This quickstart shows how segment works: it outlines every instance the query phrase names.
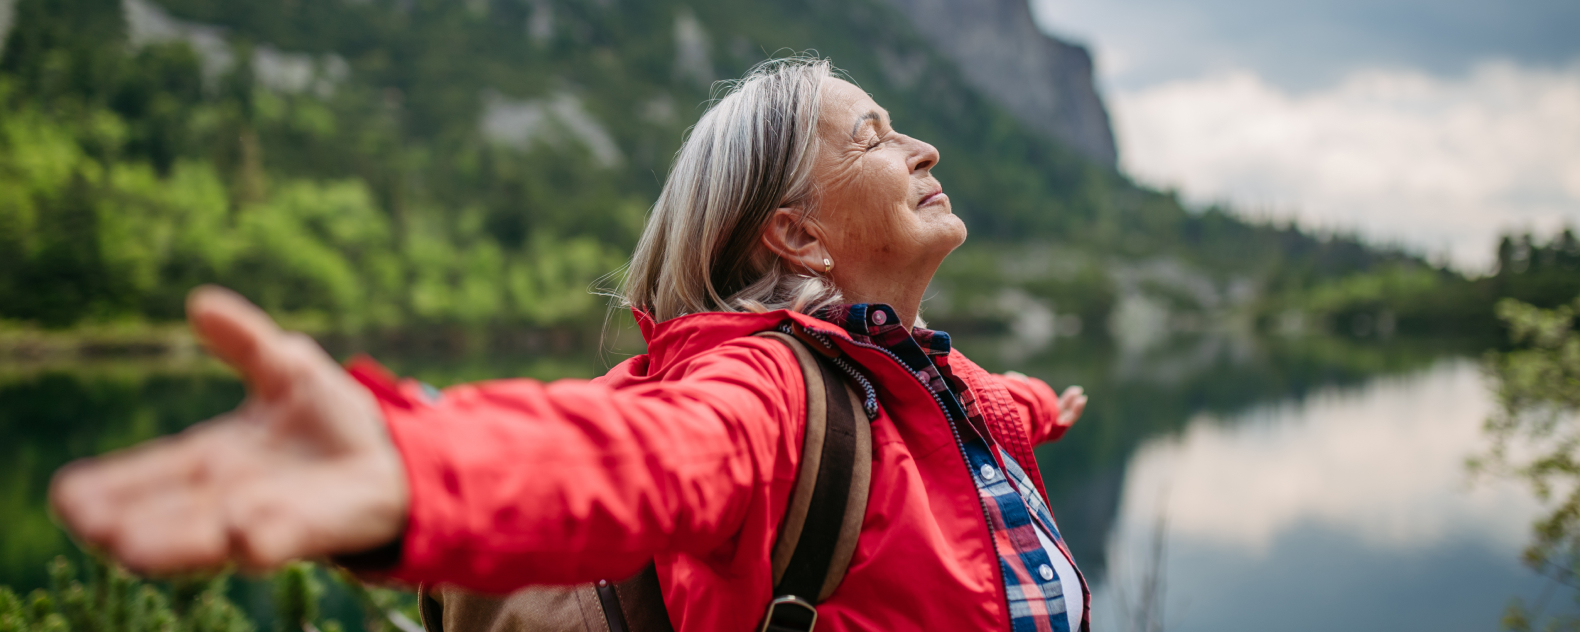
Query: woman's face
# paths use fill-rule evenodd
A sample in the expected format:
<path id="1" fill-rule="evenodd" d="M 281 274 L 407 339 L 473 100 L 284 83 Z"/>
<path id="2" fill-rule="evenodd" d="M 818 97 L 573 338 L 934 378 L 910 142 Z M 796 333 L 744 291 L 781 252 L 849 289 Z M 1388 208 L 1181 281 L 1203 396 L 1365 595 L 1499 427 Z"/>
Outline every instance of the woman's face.
<path id="1" fill-rule="evenodd" d="M 889 301 L 920 292 L 944 258 L 964 241 L 967 228 L 952 212 L 950 200 L 929 170 L 941 159 L 934 146 L 892 130 L 887 112 L 856 86 L 843 80 L 827 79 L 822 85 L 819 133 L 821 148 L 813 168 L 819 193 L 817 214 L 809 228 L 823 244 L 835 266 L 830 275 L 849 299 L 860 301 Z"/>

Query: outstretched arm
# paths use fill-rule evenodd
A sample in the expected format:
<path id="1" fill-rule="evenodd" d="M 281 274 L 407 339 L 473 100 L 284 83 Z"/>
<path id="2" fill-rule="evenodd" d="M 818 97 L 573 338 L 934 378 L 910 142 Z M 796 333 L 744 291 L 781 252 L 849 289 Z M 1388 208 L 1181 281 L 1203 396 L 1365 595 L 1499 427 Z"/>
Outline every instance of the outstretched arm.
<path id="1" fill-rule="evenodd" d="M 665 381 L 635 377 L 616 387 L 602 381 L 509 379 L 451 387 L 437 400 L 425 401 L 412 389 L 392 389 L 355 371 L 374 387 L 409 474 L 412 507 L 396 579 L 453 583 L 488 592 L 506 592 L 527 584 L 565 584 L 630 576 L 661 552 L 694 552 L 728 557 L 768 542 L 746 542 L 737 537 L 749 521 L 757 520 L 753 534 L 770 533 L 787 502 L 799 454 L 804 396 L 803 377 L 788 348 L 771 340 L 747 336 L 665 369 Z"/>
<path id="2" fill-rule="evenodd" d="M 1040 379 L 1029 377 L 1017 372 L 1010 372 L 999 376 L 1022 413 L 1030 424 L 1031 437 L 1034 444 L 1056 441 L 1079 420 L 1087 403 L 1087 397 L 1080 386 L 1070 386 L 1061 394 L 1056 394 L 1052 388 Z"/>
<path id="3" fill-rule="evenodd" d="M 248 384 L 249 398 L 238 410 L 173 437 L 63 468 L 55 480 L 51 501 L 68 528 L 138 571 L 180 571 L 235 562 L 262 569 L 296 558 L 359 552 L 402 538 L 399 565 L 389 571 L 399 580 L 447 582 L 500 593 L 533 583 L 571 583 L 630 575 L 662 551 L 717 551 L 750 521 L 775 524 L 793 483 L 804 414 L 802 376 L 787 347 L 748 336 L 669 368 L 670 380 L 637 379 L 621 387 L 573 379 L 550 383 L 519 379 L 457 386 L 433 402 L 387 377 L 359 369 L 350 377 L 307 337 L 282 332 L 258 309 L 228 291 L 207 288 L 194 294 L 189 307 L 192 324 L 215 352 L 239 370 Z"/>
<path id="4" fill-rule="evenodd" d="M 216 567 L 232 561 L 248 568 L 270 568 L 291 559 L 373 548 L 398 536 L 405 523 L 409 499 L 402 462 L 385 429 L 375 400 L 306 335 L 281 331 L 262 311 L 228 290 L 206 286 L 193 292 L 188 301 L 189 322 L 211 351 L 242 374 L 249 397 L 238 409 L 178 434 L 106 456 L 72 463 L 56 473 L 50 493 L 52 506 L 64 525 L 89 545 L 104 550 L 134 570 L 157 573 Z"/>

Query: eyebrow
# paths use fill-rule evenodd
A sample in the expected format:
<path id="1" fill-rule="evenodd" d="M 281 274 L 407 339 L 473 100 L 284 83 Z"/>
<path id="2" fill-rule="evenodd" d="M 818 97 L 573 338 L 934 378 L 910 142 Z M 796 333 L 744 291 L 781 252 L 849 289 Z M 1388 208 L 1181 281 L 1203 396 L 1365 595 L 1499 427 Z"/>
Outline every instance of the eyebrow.
<path id="1" fill-rule="evenodd" d="M 882 122 L 882 117 L 880 113 L 876 111 L 870 111 L 861 115 L 854 124 L 850 135 L 854 139 L 864 123 L 869 120 Z"/>

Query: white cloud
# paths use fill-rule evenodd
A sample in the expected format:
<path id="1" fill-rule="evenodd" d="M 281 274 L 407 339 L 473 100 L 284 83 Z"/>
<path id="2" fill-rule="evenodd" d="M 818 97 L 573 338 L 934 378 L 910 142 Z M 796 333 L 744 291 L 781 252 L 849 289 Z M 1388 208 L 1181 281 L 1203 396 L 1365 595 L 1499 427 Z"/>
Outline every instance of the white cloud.
<path id="1" fill-rule="evenodd" d="M 1580 39 L 1574 38 L 1573 27 L 1580 18 L 1580 4 L 1569 0 L 1528 0 L 1511 4 L 1479 0 L 1332 0 L 1292 3 L 1251 0 L 1029 0 L 1036 20 L 1044 30 L 1089 43 L 1096 54 L 1098 71 L 1106 85 L 1125 89 L 1146 87 L 1168 80 L 1193 78 L 1217 71 L 1247 69 L 1276 85 L 1304 90 L 1332 84 L 1350 72 L 1374 67 L 1407 67 L 1442 76 L 1460 73 L 1481 60 L 1504 57 L 1525 65 L 1550 66 L 1580 57 Z"/>
<path id="2" fill-rule="evenodd" d="M 1298 403 L 1268 407 L 1225 422 L 1206 418 L 1195 419 L 1182 436 L 1146 444 L 1131 461 L 1120 510 L 1119 526 L 1109 544 L 1115 556 L 1143 550 L 1160 509 L 1166 514 L 1171 538 L 1228 547 L 1257 557 L 1282 535 L 1314 525 L 1349 535 L 1379 550 L 1424 550 L 1466 537 L 1503 550 L 1516 550 L 1529 539 L 1529 524 L 1540 509 L 1531 495 L 1513 482 L 1494 479 L 1470 485 L 1463 460 L 1484 447 L 1480 426 L 1492 406 L 1474 362 L 1457 360 L 1413 377 L 1374 380 L 1360 391 L 1329 391 Z"/>
<path id="3" fill-rule="evenodd" d="M 1113 94 L 1111 99 L 1123 168 L 1142 181 L 1176 188 L 1195 202 L 1227 201 L 1240 210 L 1282 218 L 1297 218 L 1305 225 L 1350 230 L 1446 256 L 1465 269 L 1485 270 L 1491 261 L 1496 234 L 1502 229 L 1552 229 L 1565 222 L 1580 222 L 1580 64 L 1561 70 L 1538 70 L 1505 63 L 1485 63 L 1460 79 L 1444 79 L 1409 70 L 1357 71 L 1332 88 L 1293 95 L 1248 72 L 1226 73 Z"/>

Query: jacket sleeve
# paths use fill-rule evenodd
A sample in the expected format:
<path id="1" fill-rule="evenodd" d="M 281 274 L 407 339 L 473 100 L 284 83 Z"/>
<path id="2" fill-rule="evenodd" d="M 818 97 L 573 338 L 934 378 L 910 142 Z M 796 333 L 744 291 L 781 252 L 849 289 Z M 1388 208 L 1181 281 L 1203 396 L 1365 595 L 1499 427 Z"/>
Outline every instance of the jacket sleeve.
<path id="1" fill-rule="evenodd" d="M 1009 392 L 1019 413 L 1027 420 L 1030 426 L 1030 435 L 1034 446 L 1055 441 L 1061 438 L 1071 426 L 1060 422 L 1060 407 L 1057 393 L 1044 381 L 1014 372 L 1002 375 L 995 375 L 1004 385 Z"/>
<path id="2" fill-rule="evenodd" d="M 567 380 L 545 383 L 523 378 L 452 387 L 431 401 L 423 401 L 419 389 L 352 371 L 377 397 L 406 468 L 412 502 L 398 565 L 389 575 L 398 581 L 448 583 L 499 594 L 532 584 L 566 584 L 631 576 L 661 551 L 707 553 L 728 545 L 756 496 L 792 482 L 804 423 L 804 382 L 793 356 L 781 345 L 760 339 L 742 339 L 722 346 L 670 371 L 665 380 L 614 387 L 594 381 Z"/>

